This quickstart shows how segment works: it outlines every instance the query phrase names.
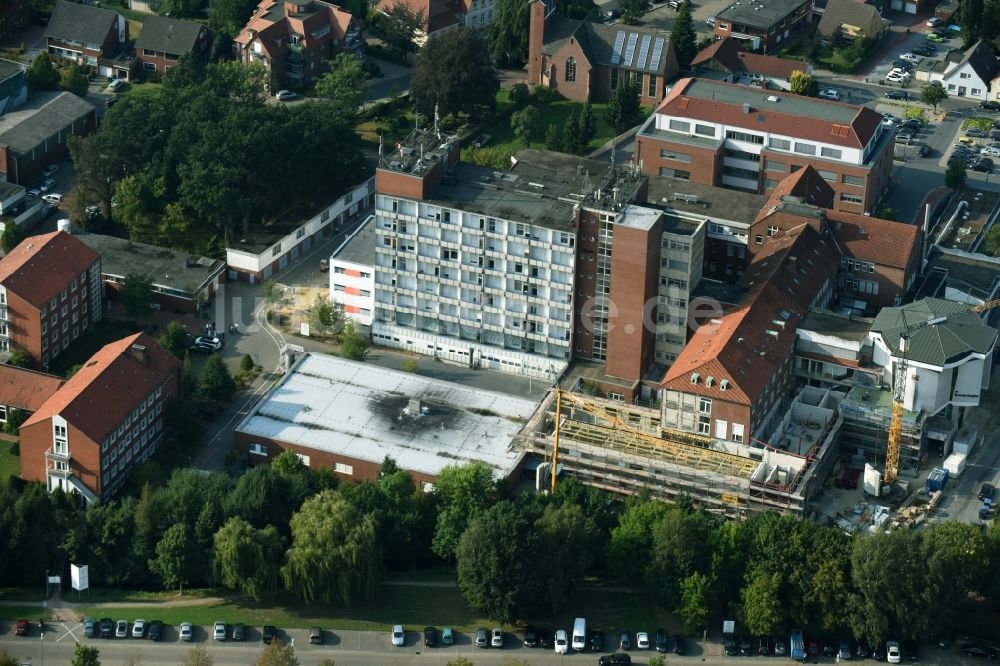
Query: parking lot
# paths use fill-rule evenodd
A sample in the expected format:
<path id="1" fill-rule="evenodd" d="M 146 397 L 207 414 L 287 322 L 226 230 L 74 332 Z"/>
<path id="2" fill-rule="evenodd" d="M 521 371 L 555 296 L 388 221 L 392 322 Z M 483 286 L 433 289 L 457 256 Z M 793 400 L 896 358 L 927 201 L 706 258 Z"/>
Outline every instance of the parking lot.
<path id="1" fill-rule="evenodd" d="M 919 91 L 926 82 L 917 80 L 917 69 L 933 67 L 944 59 L 950 50 L 963 47 L 959 33 L 944 28 L 942 32 L 948 36 L 939 42 L 932 42 L 928 37 L 931 33 L 931 28 L 921 24 L 918 32 L 912 32 L 904 36 L 899 42 L 898 48 L 885 55 L 865 79 L 867 83 L 902 89 L 909 92 L 912 97 L 919 97 Z M 909 76 L 887 78 L 893 69 L 909 70 Z M 905 54 L 916 56 L 915 58 L 900 58 Z M 918 53 L 925 48 L 926 53 Z"/>

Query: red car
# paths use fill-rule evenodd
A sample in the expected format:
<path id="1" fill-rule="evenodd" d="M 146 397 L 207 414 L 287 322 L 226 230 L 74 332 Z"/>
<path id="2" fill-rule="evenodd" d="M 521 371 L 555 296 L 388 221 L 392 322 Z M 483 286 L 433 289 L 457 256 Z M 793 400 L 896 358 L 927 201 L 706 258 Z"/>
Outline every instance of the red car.
<path id="1" fill-rule="evenodd" d="M 28 621 L 25 619 L 17 619 L 15 627 L 15 636 L 27 636 L 28 632 Z"/>

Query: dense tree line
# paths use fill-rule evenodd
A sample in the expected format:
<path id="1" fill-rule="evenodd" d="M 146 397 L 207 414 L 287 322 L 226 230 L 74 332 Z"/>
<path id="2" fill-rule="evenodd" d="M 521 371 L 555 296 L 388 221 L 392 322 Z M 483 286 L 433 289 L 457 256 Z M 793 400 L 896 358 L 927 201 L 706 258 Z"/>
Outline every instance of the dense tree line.
<path id="1" fill-rule="evenodd" d="M 431 492 L 424 492 L 387 457 L 377 480 L 340 484 L 331 472 L 310 470 L 293 454 L 285 453 L 268 466 L 255 467 L 236 477 L 179 469 L 158 489 L 145 485 L 138 494 L 81 510 L 74 498 L 13 479 L 0 483 L 0 503 L 10 508 L 0 515 L 0 586 L 40 580 L 56 549 L 64 550 L 68 561 L 89 564 L 94 587 L 162 588 L 214 585 L 239 591 L 258 601 L 285 590 L 304 600 L 348 605 L 371 597 L 384 572 L 445 563 L 454 564 L 459 587 L 472 607 L 504 622 L 558 613 L 587 574 L 654 591 L 661 604 L 677 612 L 690 632 L 701 632 L 715 607 L 751 634 L 766 635 L 797 627 L 810 631 L 853 635 L 876 643 L 891 638 L 926 638 L 955 626 L 970 595 L 1000 601 L 1000 585 L 991 571 L 1000 561 L 1000 535 L 983 533 L 976 525 L 945 522 L 914 531 L 849 535 L 836 528 L 773 513 L 754 515 L 742 522 L 725 521 L 683 500 L 669 505 L 637 495 L 625 501 L 567 478 L 552 495 L 514 494 L 480 463 L 444 468 Z"/>
<path id="2" fill-rule="evenodd" d="M 132 239 L 191 250 L 207 256 L 220 256 L 223 245 L 237 234 L 245 234 L 275 216 L 305 204 L 320 202 L 364 178 L 359 139 L 352 129 L 353 117 L 338 105 L 318 101 L 291 105 L 267 103 L 269 79 L 264 68 L 231 62 L 204 65 L 185 55 L 158 86 L 151 86 L 124 97 L 105 116 L 98 133 L 74 141 L 71 147 L 83 200 L 98 204 L 126 227 Z"/>

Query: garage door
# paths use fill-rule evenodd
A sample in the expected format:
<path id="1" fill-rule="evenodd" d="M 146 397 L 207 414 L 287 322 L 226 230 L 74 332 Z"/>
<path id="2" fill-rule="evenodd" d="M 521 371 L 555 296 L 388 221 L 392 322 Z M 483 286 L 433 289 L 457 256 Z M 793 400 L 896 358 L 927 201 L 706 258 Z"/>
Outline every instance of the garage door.
<path id="1" fill-rule="evenodd" d="M 911 14 L 917 14 L 917 4 L 913 3 L 907 2 L 905 6 L 905 12 Z"/>

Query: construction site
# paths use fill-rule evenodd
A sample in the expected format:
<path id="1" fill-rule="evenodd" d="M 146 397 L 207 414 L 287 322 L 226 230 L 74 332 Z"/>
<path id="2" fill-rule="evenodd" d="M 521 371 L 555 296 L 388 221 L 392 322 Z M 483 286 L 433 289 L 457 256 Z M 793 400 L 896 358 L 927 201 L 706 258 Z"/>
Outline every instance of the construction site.
<path id="1" fill-rule="evenodd" d="M 555 389 L 551 389 L 517 435 L 522 447 L 545 461 L 538 466 L 537 483 L 540 490 L 555 485 L 550 470 L 557 469 L 556 479 L 568 474 L 587 484 L 626 496 L 646 491 L 651 497 L 671 501 L 683 495 L 711 512 L 736 519 L 754 512 L 773 510 L 804 516 L 809 498 L 819 490 L 836 460 L 834 449 L 841 424 L 836 408 L 842 394 L 808 387 L 797 396 L 776 430 L 776 436 L 786 443 L 787 451 L 757 441 L 748 445 L 715 442 L 712 438 L 663 428 L 658 410 Z"/>

